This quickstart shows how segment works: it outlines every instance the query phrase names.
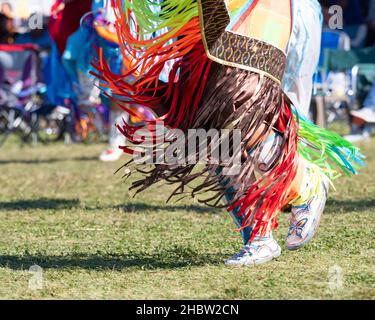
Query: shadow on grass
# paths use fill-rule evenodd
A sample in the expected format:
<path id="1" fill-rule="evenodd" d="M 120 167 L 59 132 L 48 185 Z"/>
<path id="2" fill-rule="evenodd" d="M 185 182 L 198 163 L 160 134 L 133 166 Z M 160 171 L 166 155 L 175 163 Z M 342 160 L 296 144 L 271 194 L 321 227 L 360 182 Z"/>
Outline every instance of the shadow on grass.
<path id="1" fill-rule="evenodd" d="M 170 211 L 174 212 L 179 211 L 186 211 L 190 212 L 203 213 L 220 214 L 227 211 L 224 210 L 226 209 L 214 208 L 202 205 L 171 205 L 167 204 L 165 205 L 161 204 L 159 205 L 155 204 L 141 203 L 129 203 L 124 205 L 110 206 L 103 208 L 91 208 L 94 209 L 114 209 L 121 210 L 125 212 L 140 213 L 147 211 Z M 350 213 L 354 211 L 357 212 L 368 210 L 375 209 L 375 199 L 340 200 L 329 199 L 326 206 L 325 213 Z M 289 214 L 290 210 L 289 210 L 284 211 Z"/>
<path id="2" fill-rule="evenodd" d="M 0 211 L 6 211 L 10 210 L 23 211 L 36 209 L 47 210 L 54 210 L 71 209 L 76 207 L 80 205 L 80 201 L 77 199 L 58 199 L 42 198 L 37 199 L 27 200 L 19 200 L 7 202 L 0 202 Z"/>
<path id="3" fill-rule="evenodd" d="M 77 157 L 73 158 L 60 158 L 40 159 L 24 159 L 4 160 L 0 160 L 0 165 L 3 164 L 3 165 L 12 164 L 24 164 L 28 165 L 39 164 L 47 164 L 61 162 L 65 162 L 70 161 L 74 162 L 99 161 L 97 157 Z"/>
<path id="4" fill-rule="evenodd" d="M 327 204 L 325 209 L 325 213 L 343 213 L 358 212 L 367 210 L 371 210 L 375 209 L 375 199 L 371 199 L 369 198 L 367 199 L 347 200 L 343 200 L 331 199 L 327 200 Z"/>
<path id="5" fill-rule="evenodd" d="M 120 210 L 126 212 L 136 213 L 140 213 L 152 211 L 168 211 L 172 212 L 183 211 L 200 213 L 204 213 L 217 214 L 221 213 L 224 209 L 219 209 L 201 205 L 181 205 L 159 204 L 135 203 L 129 203 L 123 205 L 111 206 L 105 207 L 108 209 L 113 209 Z M 95 207 L 94 209 L 100 209 Z M 102 209 L 104 208 L 99 208 Z"/>
<path id="6" fill-rule="evenodd" d="M 194 212 L 200 214 L 208 213 L 211 214 L 220 214 L 225 211 L 224 209 L 208 207 L 208 206 L 194 204 L 190 205 L 153 204 L 137 202 L 120 205 L 88 206 L 83 210 L 91 211 L 100 210 L 120 210 L 126 213 L 139 213 L 164 211 L 175 212 L 179 211 Z M 81 206 L 79 199 L 66 199 L 38 198 L 40 199 L 19 200 L 4 202 L 0 202 L 0 211 L 6 211 L 11 210 L 22 211 L 39 209 L 42 210 L 58 210 L 80 208 Z M 329 199 L 326 206 L 325 213 L 329 214 L 357 212 L 375 209 L 375 199 L 345 200 L 341 200 Z M 291 212 L 287 210 L 286 213 Z"/>
<path id="7" fill-rule="evenodd" d="M 45 269 L 73 269 L 75 268 L 93 270 L 114 270 L 137 269 L 147 270 L 162 269 L 177 269 L 187 267 L 209 265 L 220 265 L 228 256 L 225 254 L 201 254 L 180 248 L 174 250 L 157 252 L 151 255 L 150 254 L 136 253 L 120 255 L 101 255 L 97 254 L 93 255 L 77 254 L 69 256 L 28 256 L 12 256 L 8 255 L 0 256 L 0 267 L 15 270 L 27 270 L 33 265 L 37 265 Z"/>
<path id="8" fill-rule="evenodd" d="M 195 212 L 200 214 L 204 213 L 217 214 L 221 213 L 221 209 L 217 209 L 209 207 L 196 205 L 172 205 L 137 203 L 136 202 L 122 205 L 110 206 L 112 205 L 104 206 L 97 206 L 91 207 L 89 206 L 83 209 L 89 211 L 114 209 L 123 211 L 125 213 L 140 213 L 147 212 L 170 211 L 175 212 L 180 211 Z M 42 198 L 38 199 L 17 200 L 6 202 L 0 202 L 0 211 L 8 211 L 12 210 L 17 211 L 38 210 L 59 210 L 81 208 L 80 199 L 64 199 Z"/>

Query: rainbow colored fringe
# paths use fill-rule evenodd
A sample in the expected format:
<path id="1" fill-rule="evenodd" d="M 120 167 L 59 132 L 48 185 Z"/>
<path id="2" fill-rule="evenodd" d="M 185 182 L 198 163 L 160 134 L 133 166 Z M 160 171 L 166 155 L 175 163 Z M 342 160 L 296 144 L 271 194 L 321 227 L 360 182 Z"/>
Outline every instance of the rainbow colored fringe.
<path id="1" fill-rule="evenodd" d="M 97 72 L 93 73 L 100 80 L 103 87 L 110 89 L 116 98 L 116 102 L 126 111 L 133 115 L 134 111 L 129 108 L 126 103 L 122 103 L 121 100 L 153 109 L 157 109 L 167 101 L 172 101 L 169 111 L 159 120 L 163 120 L 165 125 L 175 128 L 187 128 L 196 111 L 204 90 L 211 63 L 204 52 L 198 14 L 198 6 L 196 0 L 165 0 L 161 6 L 158 1 L 150 1 L 112 0 L 116 10 L 117 21 L 115 26 L 120 39 L 122 53 L 126 61 L 127 71 L 122 75 L 113 74 L 101 54 L 99 61 L 93 65 Z M 174 83 L 183 78 L 189 78 L 189 91 L 184 92 L 187 96 L 180 102 L 181 93 Z M 167 63 L 173 62 L 173 67 L 169 75 L 169 83 L 162 83 L 158 80 Z"/>
<path id="2" fill-rule="evenodd" d="M 365 166 L 363 159 L 365 158 L 360 152 L 358 147 L 356 147 L 338 134 L 334 132 L 321 128 L 313 123 L 294 108 L 293 107 L 293 112 L 295 119 L 299 124 L 299 129 L 298 133 L 299 141 L 299 153 L 307 160 L 317 165 L 329 179 L 335 179 L 339 175 L 335 168 L 336 167 L 348 175 L 355 175 L 361 167 Z M 333 165 L 329 165 L 331 161 Z"/>

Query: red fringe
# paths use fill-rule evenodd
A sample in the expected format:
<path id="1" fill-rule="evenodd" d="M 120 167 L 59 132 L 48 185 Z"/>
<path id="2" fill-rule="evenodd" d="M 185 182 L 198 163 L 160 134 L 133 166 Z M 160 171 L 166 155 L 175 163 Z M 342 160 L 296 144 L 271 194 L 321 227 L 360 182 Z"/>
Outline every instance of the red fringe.
<path id="1" fill-rule="evenodd" d="M 271 222 L 272 229 L 277 227 L 278 223 L 276 218 L 283 206 L 287 205 L 291 185 L 296 176 L 298 168 L 297 135 L 297 126 L 292 113 L 291 106 L 284 102 L 284 106 L 280 113 L 278 129 L 285 135 L 290 136 L 284 148 L 280 163 L 271 171 L 250 188 L 244 197 L 231 206 L 227 211 L 233 211 L 235 208 L 240 207 L 238 214 L 239 218 L 245 216 L 244 222 L 240 230 L 251 226 L 253 230 L 250 242 L 258 235 L 266 237 Z"/>
<path id="2" fill-rule="evenodd" d="M 113 95 L 122 97 L 121 99 L 108 97 L 125 111 L 132 115 L 137 116 L 137 114 L 128 106 L 133 105 L 142 105 L 155 110 L 166 107 L 168 112 L 154 121 L 148 121 L 149 125 L 154 125 L 158 121 L 163 121 L 165 126 L 173 128 L 178 128 L 183 130 L 189 128 L 194 120 L 196 114 L 205 88 L 212 61 L 207 58 L 202 41 L 193 50 L 182 59 L 176 61 L 170 74 L 168 84 L 159 85 L 155 81 L 153 87 L 141 85 L 154 77 L 153 72 L 157 69 L 161 72 L 159 64 L 164 65 L 161 61 L 138 81 L 134 84 L 130 84 L 117 75 L 113 74 L 99 51 L 100 62 L 94 66 L 98 73 L 93 73 L 97 78 L 101 80 L 101 86 L 110 89 Z M 120 130 L 131 142 L 135 142 L 132 138 L 134 133 L 139 127 L 124 123 Z M 179 81 L 175 82 L 176 76 L 179 71 Z"/>
<path id="3" fill-rule="evenodd" d="M 126 14 L 120 10 L 116 10 L 116 29 L 127 70 L 122 76 L 112 73 L 101 53 L 98 60 L 92 64 L 96 71 L 91 73 L 100 80 L 101 86 L 110 90 L 113 96 L 118 98 L 110 98 L 125 111 L 133 114 L 128 105 L 142 105 L 151 109 L 160 114 L 157 110 L 168 109 L 167 113 L 160 117 L 158 121 L 164 121 L 165 125 L 174 128 L 186 129 L 193 121 L 201 99 L 210 69 L 211 61 L 207 58 L 202 41 L 199 18 L 195 17 L 179 30 L 171 30 L 160 36 L 149 40 L 141 40 L 135 37 L 130 27 L 129 18 L 137 26 L 130 13 Z M 169 76 L 169 83 L 160 83 L 159 78 L 168 61 L 175 61 Z M 125 123 L 122 131 L 130 140 L 135 129 Z M 117 0 L 117 9 L 121 8 L 121 1 Z M 172 43 L 167 43 L 171 38 L 176 40 Z"/>

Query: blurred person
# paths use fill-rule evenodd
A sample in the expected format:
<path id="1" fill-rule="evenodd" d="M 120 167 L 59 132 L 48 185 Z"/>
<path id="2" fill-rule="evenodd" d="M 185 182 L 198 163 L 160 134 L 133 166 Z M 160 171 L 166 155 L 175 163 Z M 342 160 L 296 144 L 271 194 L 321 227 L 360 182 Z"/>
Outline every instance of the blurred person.
<path id="1" fill-rule="evenodd" d="M 49 30 L 51 37 L 55 42 L 59 52 L 62 55 L 65 49 L 68 38 L 78 29 L 80 25 L 80 21 L 83 15 L 91 10 L 92 0 L 57 0 L 54 4 L 51 9 L 51 18 L 49 22 Z"/>
<path id="2" fill-rule="evenodd" d="M 12 25 L 12 20 L 6 15 L 2 13 L 0 13 L 0 43 L 3 44 L 12 44 L 14 41 L 14 35 Z"/>
<path id="3" fill-rule="evenodd" d="M 338 5 L 342 7 L 344 15 L 344 31 L 348 34 L 351 39 L 351 46 L 355 48 L 360 48 L 364 46 L 366 39 L 368 30 L 367 29 L 366 19 L 363 15 L 360 0 L 330 0 L 330 5 Z"/>
<path id="4" fill-rule="evenodd" d="M 363 108 L 357 110 L 351 111 L 352 119 L 352 133 L 345 137 L 348 141 L 355 142 L 365 141 L 370 139 L 372 133 L 375 126 L 375 81 L 374 81 L 371 89 L 364 103 Z"/>
<path id="5" fill-rule="evenodd" d="M 323 19 L 321 6 L 317 0 L 300 0 L 294 2 L 293 29 L 289 44 L 287 59 L 287 65 L 283 80 L 283 89 L 299 112 L 308 117 L 313 90 L 313 76 L 318 65 L 320 53 L 322 28 Z"/>
<path id="6" fill-rule="evenodd" d="M 125 137 L 116 129 L 116 124 L 128 119 L 128 114 L 114 104 L 108 95 L 111 93 L 106 90 L 101 94 L 94 77 L 89 73 L 92 71 L 91 62 L 97 58 L 97 50 L 99 47 L 104 58 L 109 65 L 112 72 L 120 73 L 123 67 L 123 62 L 118 43 L 117 35 L 113 27 L 114 14 L 110 0 L 93 0 L 91 10 L 84 15 L 81 21 L 81 26 L 68 38 L 65 50 L 62 57 L 64 67 L 73 83 L 73 89 L 76 94 L 76 98 L 78 106 L 81 110 L 89 109 L 93 106 L 99 107 L 101 102 L 105 105 L 109 114 L 109 146 L 100 154 L 99 159 L 103 161 L 116 161 L 122 156 L 123 152 L 118 146 L 125 144 Z"/>
<path id="7" fill-rule="evenodd" d="M 0 44 L 3 45 L 7 45 L 11 43 L 11 34 L 9 31 L 9 26 L 10 20 L 7 16 L 2 13 L 0 13 Z M 12 58 L 9 53 L 2 51 L 0 51 L 0 82 L 4 81 L 3 80 L 3 72 L 4 72 L 3 68 L 9 68 L 12 64 Z M 0 100 L 3 101 L 3 94 L 1 88 L 2 83 L 0 83 L 0 93 L 1 95 Z"/>
<path id="8" fill-rule="evenodd" d="M 119 160 L 124 153 L 120 146 L 126 145 L 126 139 L 122 133 L 118 130 L 117 126 L 124 122 L 128 122 L 134 125 L 140 125 L 144 119 L 154 119 L 154 114 L 147 108 L 139 104 L 134 104 L 130 105 L 125 101 L 120 102 L 128 107 L 132 112 L 130 114 L 119 107 L 117 103 L 112 101 L 110 97 L 114 97 L 117 95 L 112 95 L 110 90 L 102 87 L 102 90 L 106 93 L 101 95 L 101 99 L 109 108 L 109 146 L 103 150 L 99 157 L 100 161 L 110 162 Z M 93 0 L 93 10 L 94 14 L 100 12 L 106 23 L 110 24 L 106 26 L 96 22 L 95 24 L 98 46 L 102 51 L 103 57 L 113 73 L 118 74 L 126 71 L 129 67 L 126 59 L 123 59 L 120 48 L 117 34 L 114 26 L 116 19 L 114 9 L 110 0 Z M 130 83 L 135 79 L 129 78 L 126 80 Z M 169 72 L 165 70 L 166 75 Z"/>
<path id="9" fill-rule="evenodd" d="M 51 14 L 48 25 L 49 32 L 52 42 L 51 46 L 50 69 L 50 82 L 48 85 L 48 97 L 50 102 L 55 105 L 64 105 L 66 100 L 69 99 L 73 101 L 76 99 L 76 95 L 73 89 L 73 83 L 62 63 L 62 56 L 66 48 L 68 38 L 80 27 L 80 23 L 82 16 L 91 10 L 92 0 L 56 0 L 51 9 Z"/>
<path id="10" fill-rule="evenodd" d="M 307 244 L 316 232 L 326 202 L 330 166 L 325 161 L 324 156 L 331 158 L 336 164 L 348 156 L 355 162 L 360 162 L 358 149 L 337 135 L 314 125 L 302 116 L 296 121 L 295 111 L 281 89 L 281 82 L 286 66 L 286 53 L 292 30 L 293 6 L 297 2 L 288 0 L 243 0 L 199 1 L 187 6 L 175 6 L 174 0 L 158 1 L 159 6 L 146 0 L 124 0 L 126 11 L 120 4 L 118 24 L 122 37 L 122 50 L 133 59 L 135 67 L 123 75 L 112 74 L 102 59 L 97 66 L 98 76 L 105 83 L 109 84 L 119 101 L 129 99 L 133 104 L 141 103 L 158 113 L 159 119 L 147 123 L 152 128 L 158 120 L 163 122 L 164 126 L 185 133 L 192 129 L 236 129 L 241 132 L 241 151 L 233 150 L 234 155 L 242 155 L 237 174 L 224 174 L 227 165 L 223 162 L 209 163 L 205 168 L 187 161 L 203 150 L 188 150 L 178 162 L 147 165 L 147 170 L 134 159 L 127 164 L 127 175 L 140 171 L 143 175 L 141 179 L 133 183 L 132 188 L 138 193 L 157 183 L 165 180 L 177 184 L 172 196 L 182 196 L 191 189 L 192 196 L 202 196 L 201 202 L 221 208 L 221 199 L 226 199 L 228 209 L 243 237 L 244 248 L 225 262 L 230 266 L 249 266 L 267 262 L 281 255 L 281 249 L 271 233 L 277 226 L 277 216 L 281 208 L 289 202 L 293 207 L 286 242 L 288 250 L 296 250 Z M 137 137 L 135 127 L 124 123 L 120 130 L 136 147 L 143 142 L 142 137 Z M 174 61 L 167 83 L 159 79 L 166 62 Z M 343 170 L 355 173 L 350 161 L 341 163 Z M 150 158 L 165 150 L 165 145 L 159 145 L 151 152 Z M 130 84 L 122 79 L 132 74 L 138 79 Z M 188 142 L 184 135 L 182 148 L 173 151 L 183 153 Z M 129 145 L 122 148 L 130 155 L 136 150 Z M 158 141 L 157 131 L 151 131 L 153 140 Z M 156 37 L 156 32 L 166 27 L 164 31 Z M 205 151 L 215 146 L 210 142 Z M 128 14 L 132 17 L 131 22 L 124 17 Z M 168 41 L 178 38 L 173 44 Z M 208 196 L 208 190 L 215 193 Z M 137 29 L 132 29 L 133 21 Z M 238 54 L 227 54 L 234 51 Z"/>
<path id="11" fill-rule="evenodd" d="M 93 0 L 93 12 L 101 12 L 105 22 L 110 24 L 107 28 L 103 25 L 97 24 L 96 31 L 98 38 L 98 45 L 103 50 L 103 54 L 112 72 L 120 74 L 124 66 L 119 44 L 119 41 L 114 27 L 115 19 L 115 13 L 110 0 Z M 124 121 L 129 121 L 129 114 L 125 112 L 115 103 L 111 101 L 109 97 L 101 95 L 103 101 L 109 108 L 109 145 L 103 150 L 99 156 L 100 161 L 110 162 L 119 160 L 123 154 L 123 151 L 118 147 L 126 144 L 126 138 L 120 133 L 116 126 Z M 110 95 L 110 90 L 105 90 L 106 93 Z"/>
<path id="12" fill-rule="evenodd" d="M 17 35 L 18 28 L 17 23 L 19 19 L 18 17 L 14 15 L 13 9 L 12 5 L 8 2 L 3 2 L 1 5 L 0 12 L 7 16 L 9 19 L 9 24 L 8 31 L 10 32 L 11 36 L 9 42 L 10 43 L 14 43 L 14 39 Z"/>
<path id="13" fill-rule="evenodd" d="M 13 18 L 13 9 L 12 5 L 8 2 L 2 2 L 0 6 L 0 13 L 4 14 L 5 15 L 9 18 Z"/>
<path id="14" fill-rule="evenodd" d="M 375 0 L 369 0 L 369 6 L 367 19 L 368 27 L 368 36 L 366 44 L 368 46 L 374 46 L 375 44 Z"/>

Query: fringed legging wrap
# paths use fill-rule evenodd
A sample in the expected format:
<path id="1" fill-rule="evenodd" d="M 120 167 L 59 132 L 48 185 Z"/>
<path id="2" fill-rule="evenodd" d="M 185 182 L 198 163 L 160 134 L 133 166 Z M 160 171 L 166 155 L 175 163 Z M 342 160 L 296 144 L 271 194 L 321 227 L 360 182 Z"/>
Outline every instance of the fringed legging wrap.
<path id="1" fill-rule="evenodd" d="M 117 12 L 117 27 L 124 57 L 130 59 L 129 70 L 123 75 L 113 74 L 102 56 L 94 65 L 96 69 L 95 75 L 99 78 L 103 87 L 110 89 L 116 103 L 131 115 L 137 116 L 128 104 L 142 105 L 155 111 L 160 117 L 155 121 L 147 121 L 147 128 L 152 133 L 153 141 L 158 141 L 156 126 L 161 120 L 168 129 L 178 129 L 185 133 L 185 138 L 181 143 L 183 159 L 176 164 L 140 164 L 132 159 L 126 165 L 126 175 L 130 175 L 135 171 L 142 173 L 143 179 L 133 182 L 131 188 L 138 193 L 161 181 L 177 185 L 170 197 L 182 197 L 188 194 L 197 198 L 201 202 L 214 207 L 226 207 L 234 217 L 245 239 L 251 241 L 257 236 L 263 236 L 277 226 L 277 216 L 281 208 L 291 200 L 293 195 L 290 188 L 296 177 L 301 157 L 309 163 L 314 163 L 319 172 L 331 178 L 335 175 L 328 159 L 349 174 L 355 174 L 357 166 L 362 164 L 359 150 L 336 134 L 320 128 L 298 115 L 276 81 L 260 73 L 226 66 L 208 59 L 203 45 L 196 3 L 192 0 L 181 0 L 180 5 L 162 6 L 162 14 L 136 6 L 142 4 L 151 7 L 151 3 L 136 2 L 125 0 L 127 10 Z M 188 149 L 188 129 L 209 129 L 240 131 L 240 149 L 233 149 L 231 163 L 235 163 L 234 159 L 240 151 L 240 163 L 236 174 L 229 176 L 225 173 L 229 162 L 210 162 L 204 166 L 190 162 L 203 152 L 210 154 L 215 148 L 210 140 L 197 151 Z M 156 30 L 165 30 L 164 34 L 154 39 L 148 40 L 133 36 L 130 21 L 136 16 L 142 17 L 147 14 L 147 20 L 154 21 Z M 144 140 L 137 133 L 138 127 L 125 123 L 117 127 L 135 147 Z M 166 64 L 173 61 L 168 84 L 159 80 Z M 156 157 L 166 148 L 166 143 L 152 144 L 152 157 Z M 128 145 L 123 147 L 124 152 L 134 154 L 135 148 Z M 269 138 L 277 140 L 275 146 L 269 146 Z M 230 136 L 230 145 L 234 146 L 234 136 Z M 121 0 L 116 0 L 117 7 L 121 8 Z M 152 31 L 152 27 L 145 27 L 141 30 Z M 132 11 L 134 15 L 127 15 L 128 9 Z M 129 77 L 137 80 L 128 82 Z M 173 144 L 173 138 L 167 144 Z M 171 44 L 169 39 L 175 39 Z"/>

